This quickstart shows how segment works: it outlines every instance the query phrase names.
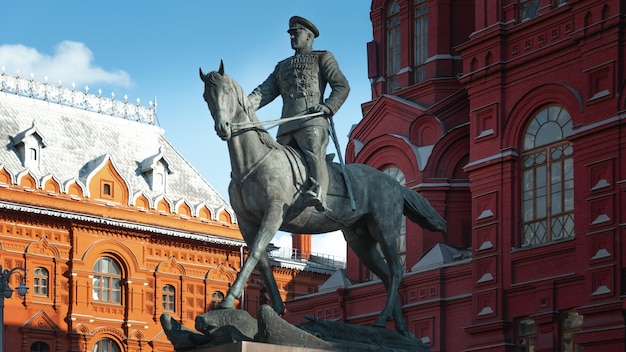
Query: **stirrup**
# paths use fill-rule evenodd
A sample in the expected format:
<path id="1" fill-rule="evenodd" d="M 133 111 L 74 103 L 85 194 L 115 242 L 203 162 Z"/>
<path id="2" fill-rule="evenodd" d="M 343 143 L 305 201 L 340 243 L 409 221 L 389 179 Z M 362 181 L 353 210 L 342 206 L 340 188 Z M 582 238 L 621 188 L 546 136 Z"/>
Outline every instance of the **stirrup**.
<path id="1" fill-rule="evenodd" d="M 316 197 L 312 197 L 307 199 L 306 199 L 304 203 L 307 206 L 314 206 L 316 210 L 320 212 L 324 212 L 326 210 L 326 206 L 322 200 L 320 198 Z"/>
<path id="2" fill-rule="evenodd" d="M 304 204 L 307 206 L 314 206 L 318 212 L 324 212 L 327 208 L 325 202 L 320 195 L 321 191 L 321 187 L 317 183 L 317 193 L 312 190 L 312 187 L 304 193 L 306 198 Z M 311 180 L 316 182 L 314 179 Z"/>

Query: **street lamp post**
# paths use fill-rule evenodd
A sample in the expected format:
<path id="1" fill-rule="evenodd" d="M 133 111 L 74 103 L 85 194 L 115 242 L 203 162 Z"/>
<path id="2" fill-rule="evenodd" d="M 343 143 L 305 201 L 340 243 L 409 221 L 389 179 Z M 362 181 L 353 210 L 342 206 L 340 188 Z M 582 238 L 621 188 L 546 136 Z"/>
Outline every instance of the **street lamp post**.
<path id="1" fill-rule="evenodd" d="M 12 274 L 20 270 L 23 274 L 21 275 L 20 284 L 17 288 L 18 295 L 22 297 L 26 295 L 28 288 L 25 284 L 26 276 L 26 271 L 23 267 L 18 267 L 11 269 L 5 269 L 3 270 L 0 264 L 0 352 L 4 352 L 4 299 L 11 297 L 14 290 L 9 286 L 9 280 Z"/>

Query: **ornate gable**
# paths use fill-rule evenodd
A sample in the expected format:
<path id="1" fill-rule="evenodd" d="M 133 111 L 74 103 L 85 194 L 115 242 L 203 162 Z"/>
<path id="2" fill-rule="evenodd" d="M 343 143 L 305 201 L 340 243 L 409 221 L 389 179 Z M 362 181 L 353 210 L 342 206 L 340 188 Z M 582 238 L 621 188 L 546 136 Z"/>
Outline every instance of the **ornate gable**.
<path id="1" fill-rule="evenodd" d="M 45 311 L 41 310 L 36 313 L 33 317 L 24 323 L 23 328 L 28 328 L 42 330 L 47 330 L 62 331 L 59 327 L 49 315 Z"/>
<path id="2" fill-rule="evenodd" d="M 176 261 L 175 257 L 170 257 L 169 259 L 158 264 L 155 270 L 156 272 L 160 273 L 173 274 L 171 275 L 181 276 L 185 275 L 186 271 L 184 267 Z"/>
<path id="3" fill-rule="evenodd" d="M 55 177 L 54 175 L 48 174 L 41 179 L 41 188 L 45 191 L 51 193 L 60 194 L 62 191 L 62 182 Z"/>
<path id="4" fill-rule="evenodd" d="M 409 130 L 411 125 L 416 118 L 424 114 L 426 108 L 416 103 L 397 97 L 388 95 L 384 95 L 377 101 L 365 115 L 359 124 L 354 128 L 350 134 L 350 139 L 355 139 L 365 144 L 370 140 L 379 136 L 386 134 L 406 135 Z"/>
<path id="5" fill-rule="evenodd" d="M 55 246 L 49 243 L 49 242 L 44 236 L 40 241 L 31 243 L 26 249 L 26 253 L 35 255 L 51 257 L 55 258 L 59 258 L 60 254 L 59 249 Z"/>
<path id="6" fill-rule="evenodd" d="M 129 183 L 118 170 L 109 154 L 106 154 L 87 163 L 80 171 L 80 175 L 89 192 L 88 196 L 93 199 L 98 199 L 111 202 L 114 202 L 126 205 L 130 203 L 130 188 Z"/>

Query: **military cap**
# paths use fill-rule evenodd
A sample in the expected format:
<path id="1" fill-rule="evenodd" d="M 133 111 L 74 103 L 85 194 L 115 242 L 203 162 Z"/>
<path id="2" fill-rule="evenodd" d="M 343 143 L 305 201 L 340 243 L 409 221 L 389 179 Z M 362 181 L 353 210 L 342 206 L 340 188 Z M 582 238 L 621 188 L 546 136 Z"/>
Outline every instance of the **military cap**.
<path id="1" fill-rule="evenodd" d="M 298 16 L 294 16 L 290 18 L 289 23 L 289 28 L 288 32 L 295 29 L 301 28 L 305 28 L 309 30 L 313 33 L 313 34 L 316 39 L 319 35 L 319 31 L 315 25 L 313 23 L 306 19 L 302 17 Z"/>

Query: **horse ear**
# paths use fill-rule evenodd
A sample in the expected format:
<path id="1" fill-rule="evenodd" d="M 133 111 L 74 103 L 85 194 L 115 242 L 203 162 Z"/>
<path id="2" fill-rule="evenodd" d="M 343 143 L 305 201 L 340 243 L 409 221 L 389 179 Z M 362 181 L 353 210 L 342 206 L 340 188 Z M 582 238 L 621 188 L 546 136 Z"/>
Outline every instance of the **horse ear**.
<path id="1" fill-rule="evenodd" d="M 202 81 L 205 81 L 205 77 L 206 77 L 202 70 L 201 66 L 199 69 L 199 74 Z"/>
<path id="2" fill-rule="evenodd" d="M 224 75 L 224 67 L 223 60 L 220 60 L 220 64 L 219 71 L 218 71 L 220 75 Z"/>

